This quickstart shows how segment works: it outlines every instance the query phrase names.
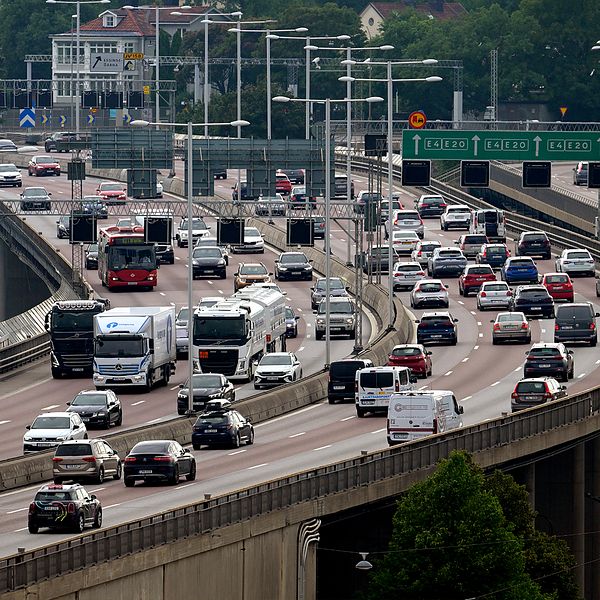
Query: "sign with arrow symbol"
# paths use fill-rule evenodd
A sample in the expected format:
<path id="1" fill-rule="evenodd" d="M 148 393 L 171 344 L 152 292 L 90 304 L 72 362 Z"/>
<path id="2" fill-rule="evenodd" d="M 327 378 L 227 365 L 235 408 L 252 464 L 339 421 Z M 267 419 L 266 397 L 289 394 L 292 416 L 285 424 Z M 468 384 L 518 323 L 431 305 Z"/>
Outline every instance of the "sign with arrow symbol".
<path id="1" fill-rule="evenodd" d="M 116 73 L 124 71 L 124 65 L 123 54 L 113 53 L 90 53 L 90 71 L 95 73 L 100 72 Z"/>
<path id="2" fill-rule="evenodd" d="M 456 130 L 452 131 L 422 130 L 418 131 L 405 130 L 402 136 L 402 158 L 463 160 L 475 159 L 488 160 L 513 160 L 517 161 L 530 160 L 571 161 L 577 160 L 600 161 L 600 138 L 595 137 L 592 132 L 512 131 L 464 131 Z"/>

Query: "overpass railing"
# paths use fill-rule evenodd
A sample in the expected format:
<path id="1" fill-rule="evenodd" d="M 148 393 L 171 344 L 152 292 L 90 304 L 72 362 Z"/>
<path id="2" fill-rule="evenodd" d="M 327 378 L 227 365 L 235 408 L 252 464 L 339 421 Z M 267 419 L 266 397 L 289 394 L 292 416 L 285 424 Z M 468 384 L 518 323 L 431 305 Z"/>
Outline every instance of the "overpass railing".
<path id="1" fill-rule="evenodd" d="M 406 473 L 422 471 L 424 475 L 454 450 L 465 450 L 475 455 L 539 436 L 543 436 L 554 430 L 570 426 L 600 413 L 600 387 L 535 408 L 373 453 L 301 472 L 155 515 L 5 558 L 0 563 L 0 593 L 12 591 L 46 580 L 191 536 L 202 534 L 275 511 L 289 509 L 295 505 L 346 492 Z"/>

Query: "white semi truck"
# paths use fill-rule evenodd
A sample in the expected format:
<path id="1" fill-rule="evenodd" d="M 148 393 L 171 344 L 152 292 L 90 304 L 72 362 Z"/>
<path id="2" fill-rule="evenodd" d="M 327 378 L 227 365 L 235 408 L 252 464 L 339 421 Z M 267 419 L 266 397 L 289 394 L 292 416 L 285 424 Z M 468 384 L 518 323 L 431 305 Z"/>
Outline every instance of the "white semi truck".
<path id="1" fill-rule="evenodd" d="M 266 352 L 285 351 L 285 298 L 278 290 L 249 286 L 209 308 L 197 308 L 194 313 L 193 322 L 193 357 L 195 369 L 199 371 L 220 373 L 232 380 L 252 380 L 254 363 L 259 360 Z"/>
<path id="2" fill-rule="evenodd" d="M 149 392 L 155 383 L 160 381 L 167 384 L 175 368 L 176 360 L 175 309 L 172 305 L 165 307 L 124 307 L 111 309 L 94 317 L 94 345 L 93 382 L 97 389 L 140 386 Z"/>

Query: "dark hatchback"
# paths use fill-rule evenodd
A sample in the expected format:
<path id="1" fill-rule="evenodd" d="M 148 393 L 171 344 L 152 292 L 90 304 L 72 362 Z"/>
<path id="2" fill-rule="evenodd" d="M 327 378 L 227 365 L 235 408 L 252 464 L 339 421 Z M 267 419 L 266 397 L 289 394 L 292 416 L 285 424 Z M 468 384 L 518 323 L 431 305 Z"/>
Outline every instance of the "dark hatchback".
<path id="1" fill-rule="evenodd" d="M 501 268 L 505 263 L 510 254 L 508 249 L 505 244 L 500 244 L 492 243 L 490 244 L 484 244 L 476 256 L 476 262 L 480 264 L 487 264 L 494 268 Z"/>
<path id="2" fill-rule="evenodd" d="M 424 313 L 420 320 L 416 320 L 417 326 L 417 344 L 438 343 L 456 345 L 458 340 L 457 329 L 457 325 L 458 319 L 453 318 L 449 312 L 435 312 L 431 313 Z"/>
<path id="3" fill-rule="evenodd" d="M 219 246 L 201 246 L 193 249 L 193 256 L 192 260 L 193 270 L 193 278 L 204 276 L 226 278 L 227 261 L 223 251 Z"/>
<path id="4" fill-rule="evenodd" d="M 274 272 L 276 280 L 294 279 L 305 280 L 312 281 L 313 273 L 312 260 L 309 260 L 305 254 L 301 252 L 282 252 L 275 261 L 275 267 Z"/>
<path id="5" fill-rule="evenodd" d="M 176 441 L 172 440 L 151 440 L 137 443 L 132 449 L 125 459 L 123 469 L 123 474 L 125 486 L 130 487 L 134 486 L 137 480 L 148 481 L 166 481 L 172 485 L 176 485 L 179 481 L 180 476 L 185 475 L 188 482 L 196 479 L 196 462 L 193 455 Z"/>
<path id="6" fill-rule="evenodd" d="M 556 310 L 554 337 L 554 342 L 584 342 L 589 343 L 592 347 L 597 345 L 597 335 L 596 318 L 600 316 L 600 313 L 596 312 L 592 304 L 587 302 L 583 303 L 576 303 L 559 306 Z"/>
<path id="7" fill-rule="evenodd" d="M 286 175 L 292 184 L 296 184 L 303 185 L 305 181 L 305 174 L 304 169 L 297 168 L 299 169 L 281 169 L 280 172 Z"/>
<path id="8" fill-rule="evenodd" d="M 421 217 L 439 216 L 443 214 L 447 208 L 447 204 L 445 200 L 442 196 L 433 195 L 429 196 L 421 196 L 416 205 L 416 209 Z"/>
<path id="9" fill-rule="evenodd" d="M 206 405 L 210 400 L 219 399 L 225 399 L 231 402 L 235 402 L 235 389 L 233 384 L 222 374 L 210 373 L 199 373 L 193 375 L 192 380 L 193 401 L 192 408 L 195 411 L 201 411 L 205 409 Z M 177 396 L 177 411 L 179 415 L 185 414 L 188 409 L 189 387 L 189 379 L 184 383 L 179 385 L 180 389 Z"/>
<path id="10" fill-rule="evenodd" d="M 108 428 L 112 425 L 121 426 L 123 418 L 122 405 L 116 394 L 111 389 L 105 390 L 88 390 L 78 393 L 70 403 L 67 412 L 76 412 L 81 418 L 88 429 L 94 426 Z"/>
<path id="11" fill-rule="evenodd" d="M 28 520 L 28 531 L 33 534 L 38 533 L 40 527 L 47 527 L 53 529 L 70 529 L 81 534 L 87 524 L 97 528 L 102 526 L 102 509 L 100 501 L 93 494 L 89 495 L 85 489 L 79 484 L 66 485 L 62 484 L 49 484 L 41 487 L 29 507 Z"/>
<path id="12" fill-rule="evenodd" d="M 519 240 L 516 244 L 515 251 L 515 256 L 539 256 L 545 259 L 551 259 L 551 244 L 545 232 L 541 231 L 530 231 L 521 233 Z"/>
<path id="13" fill-rule="evenodd" d="M 193 425 L 192 438 L 192 443 L 194 450 L 199 450 L 202 445 L 210 446 L 215 445 L 223 445 L 238 448 L 243 441 L 248 445 L 254 444 L 254 429 L 250 420 L 245 418 L 238 412 L 234 410 L 226 410 L 224 411 L 212 411 L 201 414 Z"/>
<path id="14" fill-rule="evenodd" d="M 509 306 L 509 310 L 513 312 L 522 312 L 526 315 L 535 316 L 542 316 L 548 318 L 554 318 L 554 301 L 544 286 L 538 285 L 531 285 L 527 286 L 518 286 L 515 293 L 511 298 Z"/>
<path id="15" fill-rule="evenodd" d="M 329 368 L 328 387 L 328 401 L 331 405 L 337 402 L 353 402 L 355 398 L 355 380 L 356 372 L 360 369 L 373 367 L 372 361 L 367 359 L 348 359 L 344 360 L 332 361 Z"/>
<path id="16" fill-rule="evenodd" d="M 574 377 L 574 361 L 573 352 L 569 350 L 561 343 L 545 343 L 541 342 L 533 345 L 531 349 L 526 353 L 527 357 L 524 366 L 524 377 L 550 376 L 562 381 L 566 381 Z"/>

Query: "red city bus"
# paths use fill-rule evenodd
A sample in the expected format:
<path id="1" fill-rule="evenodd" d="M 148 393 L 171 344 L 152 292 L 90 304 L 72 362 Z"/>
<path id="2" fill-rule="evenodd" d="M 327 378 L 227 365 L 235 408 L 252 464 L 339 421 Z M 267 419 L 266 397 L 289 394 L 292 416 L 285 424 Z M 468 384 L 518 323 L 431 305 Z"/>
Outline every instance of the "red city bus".
<path id="1" fill-rule="evenodd" d="M 154 243 L 145 241 L 144 229 L 138 226 L 126 227 L 111 226 L 106 228 L 100 229 L 98 237 L 98 272 L 103 286 L 110 289 L 122 287 L 133 287 L 151 290 L 157 285 L 157 263 Z"/>

